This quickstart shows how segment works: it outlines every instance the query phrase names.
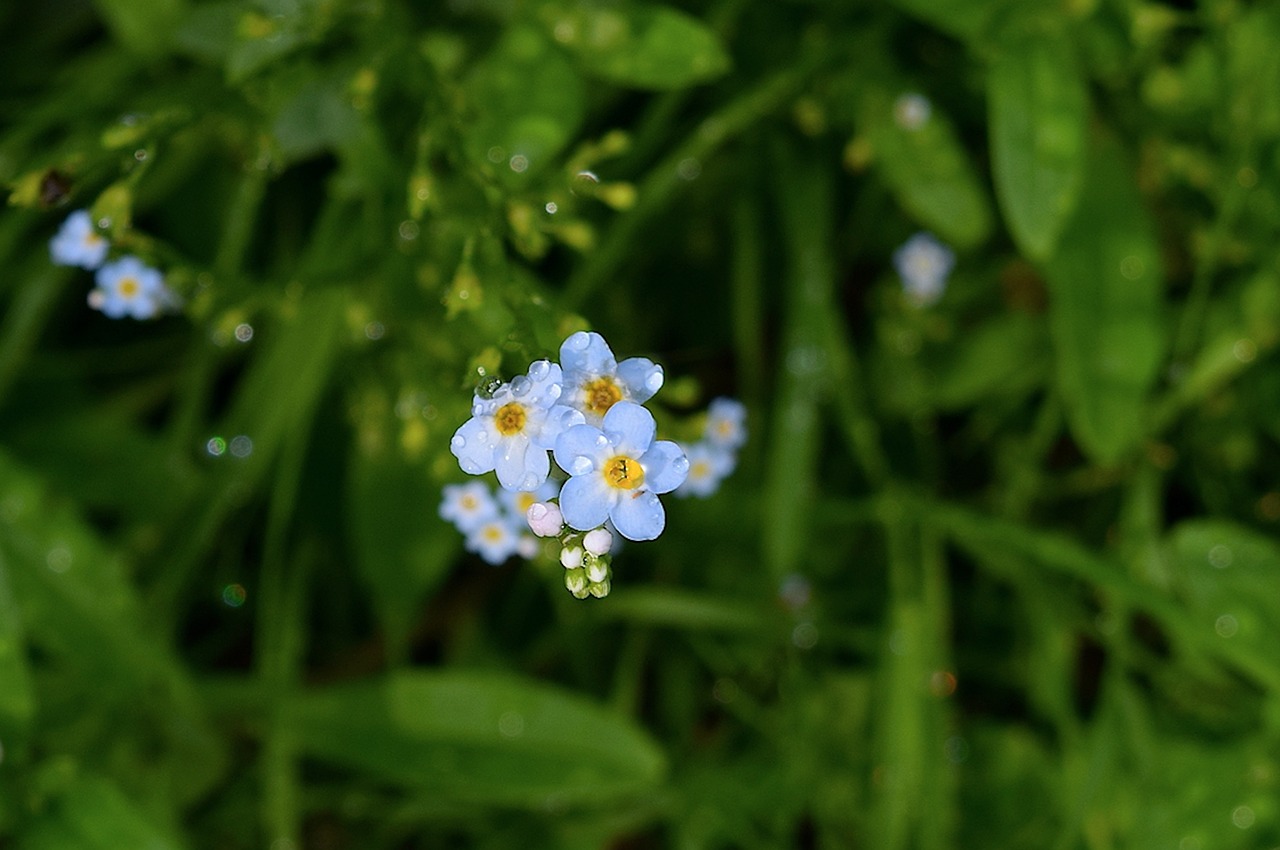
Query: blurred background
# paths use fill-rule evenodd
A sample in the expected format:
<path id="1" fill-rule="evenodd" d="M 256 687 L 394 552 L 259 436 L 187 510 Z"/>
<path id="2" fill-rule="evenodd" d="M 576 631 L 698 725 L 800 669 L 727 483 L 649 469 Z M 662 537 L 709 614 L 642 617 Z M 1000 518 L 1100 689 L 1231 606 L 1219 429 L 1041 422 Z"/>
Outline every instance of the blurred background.
<path id="1" fill-rule="evenodd" d="M 54 0 L 0 7 L 0 554 L 0 846 L 28 850 L 548 848 L 1010 848 L 1210 850 L 1280 847 L 1280 486 L 1280 252 L 1280 7 L 1242 0 L 643 0 Z M 608 596 L 575 600 L 552 550 L 488 565 L 438 513 L 444 486 L 468 480 L 448 448 L 479 384 L 519 374 L 581 328 L 602 332 L 619 358 L 645 355 L 664 365 L 667 383 L 651 403 L 663 437 L 696 441 L 712 398 L 741 399 L 749 435 L 732 474 L 708 498 L 666 498 L 666 533 L 618 553 Z M 127 256 L 155 271 L 123 283 Z"/>

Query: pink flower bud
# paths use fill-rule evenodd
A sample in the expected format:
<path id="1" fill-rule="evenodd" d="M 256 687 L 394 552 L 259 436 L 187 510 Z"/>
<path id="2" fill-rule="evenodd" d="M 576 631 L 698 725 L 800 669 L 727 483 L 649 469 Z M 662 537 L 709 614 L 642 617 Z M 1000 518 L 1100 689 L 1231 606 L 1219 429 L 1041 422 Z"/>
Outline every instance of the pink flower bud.
<path id="1" fill-rule="evenodd" d="M 590 531 L 583 537 L 583 545 L 587 552 L 597 556 L 604 555 L 610 551 L 613 541 L 612 535 L 608 529 L 601 527 Z"/>
<path id="2" fill-rule="evenodd" d="M 541 537 L 550 537 L 557 536 L 563 528 L 563 519 L 560 509 L 556 504 L 547 502 L 536 502 L 527 509 L 526 518 L 530 528 L 537 535 Z"/>

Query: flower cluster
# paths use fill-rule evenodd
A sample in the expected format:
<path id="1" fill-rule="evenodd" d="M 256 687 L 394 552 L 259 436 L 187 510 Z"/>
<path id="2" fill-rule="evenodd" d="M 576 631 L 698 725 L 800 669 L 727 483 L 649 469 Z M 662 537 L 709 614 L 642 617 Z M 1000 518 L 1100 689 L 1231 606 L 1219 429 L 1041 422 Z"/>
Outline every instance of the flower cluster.
<path id="1" fill-rule="evenodd" d="M 656 539 L 665 528 L 666 516 L 660 497 L 685 483 L 690 461 L 677 443 L 656 439 L 656 421 L 644 404 L 664 385 L 663 368 L 639 356 L 618 362 L 604 339 L 597 333 L 579 332 L 567 337 L 560 349 L 559 363 L 537 360 L 521 375 L 488 391 L 476 391 L 471 418 L 456 431 L 449 445 L 463 471 L 475 475 L 494 471 L 505 491 L 536 496 L 524 513 L 531 528 L 541 536 L 560 538 L 566 585 L 578 597 L 606 595 L 609 585 L 610 550 L 614 532 L 631 541 Z M 552 459 L 565 477 L 555 497 L 538 496 L 551 480 Z"/>
<path id="2" fill-rule="evenodd" d="M 684 446 L 689 463 L 687 479 L 674 493 L 678 496 L 694 496 L 705 498 L 713 494 L 719 487 L 721 481 L 733 472 L 737 464 L 737 451 L 746 442 L 746 407 L 740 402 L 727 398 L 716 398 L 709 406 L 702 438 L 698 441 Z"/>
<path id="3" fill-rule="evenodd" d="M 925 307 L 937 302 L 945 290 L 947 281 L 955 262 L 954 252 L 928 232 L 919 232 L 912 236 L 893 253 L 894 264 L 902 281 L 904 293 L 915 306 Z"/>
<path id="4" fill-rule="evenodd" d="M 443 489 L 443 499 L 439 507 L 439 516 L 449 521 L 465 536 L 466 550 L 477 554 L 488 563 L 497 566 L 516 555 L 530 560 L 536 555 L 539 547 L 527 524 L 526 515 L 530 507 L 541 500 L 554 498 L 558 493 L 558 482 L 550 478 L 536 491 L 495 491 L 482 482 L 475 481 L 464 484 L 446 485 Z"/>
<path id="5" fill-rule="evenodd" d="M 148 319 L 177 306 L 177 299 L 164 283 L 163 275 L 157 270 L 147 266 L 135 256 L 127 255 L 106 263 L 110 243 L 97 229 L 88 211 L 78 210 L 70 215 L 50 242 L 50 255 L 54 264 L 78 267 L 95 272 L 95 286 L 88 295 L 88 304 L 112 319 L 128 316 L 137 319 Z"/>

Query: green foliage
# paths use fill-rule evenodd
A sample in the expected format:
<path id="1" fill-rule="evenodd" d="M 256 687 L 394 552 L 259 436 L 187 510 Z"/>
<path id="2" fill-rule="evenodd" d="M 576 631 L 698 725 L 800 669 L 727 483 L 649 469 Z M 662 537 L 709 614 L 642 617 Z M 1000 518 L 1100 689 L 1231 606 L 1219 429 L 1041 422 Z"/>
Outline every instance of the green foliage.
<path id="1" fill-rule="evenodd" d="M 0 5 L 0 186 L 0 581 L 0 846 L 28 850 L 559 848 L 1276 848 L 1280 839 L 1280 668 L 1272 636 L 1280 617 L 1280 354 L 1280 52 L 1280 11 L 1266 2 L 1127 0 L 786 0 L 98 0 Z M 748 403 L 750 436 L 737 471 L 710 500 L 669 498 L 662 538 L 617 552 L 607 598 L 574 600 L 552 548 L 493 569 L 437 514 L 442 486 L 466 479 L 448 448 L 479 384 L 518 373 L 582 328 L 665 365 L 666 385 L 652 403 L 662 437 L 694 439 L 707 401 L 728 394 Z M 114 250 L 158 267 L 182 304 L 156 321 L 109 320 L 85 304 L 93 273 L 52 265 L 47 244 L 65 216 L 88 209 Z M 956 253 L 944 290 L 906 292 L 894 251 L 925 229 Z"/>

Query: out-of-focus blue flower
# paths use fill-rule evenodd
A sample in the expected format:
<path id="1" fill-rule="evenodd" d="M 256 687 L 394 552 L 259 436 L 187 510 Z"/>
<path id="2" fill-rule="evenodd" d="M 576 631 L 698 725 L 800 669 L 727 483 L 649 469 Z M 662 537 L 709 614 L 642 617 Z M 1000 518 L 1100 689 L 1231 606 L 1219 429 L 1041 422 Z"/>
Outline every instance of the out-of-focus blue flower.
<path id="1" fill-rule="evenodd" d="M 674 491 L 675 495 L 682 497 L 693 496 L 705 498 L 717 491 L 723 479 L 732 473 L 736 465 L 736 457 L 730 449 L 707 440 L 685 446 L 688 463 L 688 473 L 684 482 Z"/>
<path id="2" fill-rule="evenodd" d="M 689 465 L 684 451 L 671 441 L 655 441 L 656 424 L 651 413 L 640 405 L 630 401 L 617 401 L 605 413 L 600 427 L 584 424 L 569 428 L 556 440 L 555 460 L 572 477 L 562 486 L 560 505 L 566 523 L 578 531 L 588 531 L 601 526 L 609 519 L 621 536 L 636 541 L 656 539 L 665 528 L 665 511 L 657 495 L 672 491 L 685 480 Z"/>
<path id="3" fill-rule="evenodd" d="M 548 451 L 554 447 L 556 439 L 566 428 L 584 421 L 581 413 L 558 402 L 562 393 L 562 372 L 558 365 L 543 360 L 532 363 L 528 373 L 500 386 L 490 399 L 475 395 L 472 411 L 473 417 L 457 429 L 451 441 L 451 450 L 466 473 L 475 474 L 496 470 L 499 481 L 506 490 L 533 491 L 547 480 L 550 469 Z"/>
<path id="4" fill-rule="evenodd" d="M 512 556 L 520 552 L 522 535 L 513 528 L 509 518 L 499 515 L 482 523 L 466 535 L 465 549 L 477 554 L 490 565 L 500 565 Z"/>
<path id="5" fill-rule="evenodd" d="M 619 401 L 645 402 L 663 386 L 664 377 L 663 368 L 646 358 L 634 357 L 618 363 L 604 338 L 595 332 L 576 332 L 566 339 L 560 348 L 560 363 L 563 370 L 564 393 L 563 402 L 582 412 L 588 424 L 599 425 L 605 415 Z"/>
<path id="6" fill-rule="evenodd" d="M 88 270 L 94 270 L 101 266 L 106 257 L 109 246 L 108 241 L 95 228 L 90 214 L 85 209 L 74 212 L 66 219 L 50 242 L 50 253 L 52 261 L 58 265 L 81 267 Z"/>
<path id="7" fill-rule="evenodd" d="M 746 420 L 746 407 L 738 400 L 722 397 L 713 400 L 709 405 L 704 435 L 707 441 L 716 446 L 733 451 L 741 447 L 747 439 Z M 689 462 L 693 463 L 692 456 Z"/>
<path id="8" fill-rule="evenodd" d="M 910 300 L 920 306 L 927 306 L 936 302 L 945 290 L 947 279 L 954 265 L 955 254 L 928 232 L 921 232 L 914 235 L 894 252 L 894 264 L 901 278 L 904 290 Z"/>
<path id="9" fill-rule="evenodd" d="M 162 274 L 157 270 L 143 264 L 136 256 L 125 256 L 98 269 L 95 277 L 96 287 L 89 293 L 88 304 L 112 319 L 128 316 L 137 319 L 147 319 L 155 316 L 165 307 L 173 303 L 174 299 L 164 283 Z"/>
<path id="10" fill-rule="evenodd" d="M 508 516 L 512 518 L 518 528 L 528 531 L 527 512 L 532 505 L 538 502 L 546 502 L 558 497 L 560 489 L 560 481 L 553 478 L 549 478 L 532 491 L 514 491 L 502 490 L 497 494 L 498 499 Z"/>
<path id="11" fill-rule="evenodd" d="M 497 503 L 494 499 L 488 486 L 480 480 L 463 484 L 445 485 L 442 489 L 443 498 L 439 508 L 439 515 L 444 519 L 453 523 L 457 529 L 465 534 L 472 532 L 488 521 L 497 517 L 499 512 Z"/>
<path id="12" fill-rule="evenodd" d="M 926 124 L 931 116 L 932 106 L 928 98 L 918 92 L 909 92 L 901 95 L 895 100 L 893 108 L 895 122 L 903 129 L 911 131 L 918 130 Z"/>

